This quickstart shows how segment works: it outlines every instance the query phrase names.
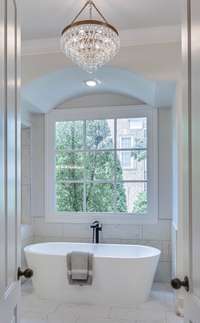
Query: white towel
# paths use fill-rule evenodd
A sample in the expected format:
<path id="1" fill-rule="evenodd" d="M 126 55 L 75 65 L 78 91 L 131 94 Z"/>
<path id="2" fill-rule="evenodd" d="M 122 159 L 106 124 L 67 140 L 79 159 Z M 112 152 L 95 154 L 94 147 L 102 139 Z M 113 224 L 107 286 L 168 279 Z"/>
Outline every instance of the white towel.
<path id="1" fill-rule="evenodd" d="M 74 251 L 76 252 L 72 252 L 67 255 L 67 274 L 69 283 L 73 285 L 91 285 L 92 283 L 92 271 L 93 255 L 89 253 L 84 252 L 80 252 Z"/>

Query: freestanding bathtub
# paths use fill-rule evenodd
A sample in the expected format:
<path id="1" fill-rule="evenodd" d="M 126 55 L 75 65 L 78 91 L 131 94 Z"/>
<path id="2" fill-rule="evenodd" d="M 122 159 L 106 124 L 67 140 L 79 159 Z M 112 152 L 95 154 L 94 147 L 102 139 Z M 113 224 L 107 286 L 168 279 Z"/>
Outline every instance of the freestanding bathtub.
<path id="1" fill-rule="evenodd" d="M 137 245 L 97 244 L 55 242 L 51 243 L 42 243 L 30 245 L 25 247 L 25 253 L 28 265 L 34 271 L 33 282 L 33 286 L 36 293 L 40 298 L 53 299 L 69 303 L 90 304 L 133 305 L 136 305 L 145 302 L 148 298 L 152 285 L 160 254 L 160 250 L 150 247 Z M 66 256 L 70 251 L 86 251 L 94 254 L 93 265 L 93 282 L 91 286 L 75 286 L 69 285 L 67 277 Z"/>

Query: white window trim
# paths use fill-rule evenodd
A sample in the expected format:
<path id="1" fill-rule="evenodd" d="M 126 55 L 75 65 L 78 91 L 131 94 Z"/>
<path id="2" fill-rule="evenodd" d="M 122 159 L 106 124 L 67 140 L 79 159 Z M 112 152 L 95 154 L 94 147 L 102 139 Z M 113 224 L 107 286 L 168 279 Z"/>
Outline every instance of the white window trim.
<path id="1" fill-rule="evenodd" d="M 90 223 L 95 219 L 107 224 L 149 224 L 158 223 L 158 149 L 157 130 L 158 126 L 157 121 L 157 109 L 146 105 L 140 105 L 138 106 L 124 106 L 93 108 L 84 108 L 53 110 L 45 115 L 45 214 L 46 222 L 69 223 Z M 78 213 L 72 212 L 56 212 L 55 205 L 55 172 L 54 137 L 55 121 L 87 120 L 117 118 L 130 118 L 133 117 L 147 117 L 148 145 L 147 158 L 153 162 L 148 163 L 148 187 L 152 187 L 148 192 L 149 200 L 148 213 L 142 216 L 125 213 L 92 213 L 82 212 Z"/>

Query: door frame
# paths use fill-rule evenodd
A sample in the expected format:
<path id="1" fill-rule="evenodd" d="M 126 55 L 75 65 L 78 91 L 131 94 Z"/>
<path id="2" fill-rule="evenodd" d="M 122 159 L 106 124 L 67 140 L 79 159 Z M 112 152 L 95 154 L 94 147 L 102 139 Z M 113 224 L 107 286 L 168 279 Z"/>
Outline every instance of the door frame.
<path id="1" fill-rule="evenodd" d="M 192 243 L 192 230 L 193 216 L 192 203 L 193 199 L 192 166 L 192 149 L 193 151 L 192 126 L 193 121 L 192 118 L 192 24 L 193 26 L 191 6 L 193 0 L 183 0 L 182 11 L 182 69 L 181 86 L 181 105 L 179 117 L 180 121 L 178 128 L 179 134 L 179 151 L 178 155 L 179 175 L 179 183 L 178 187 L 180 192 L 179 201 L 179 210 L 178 215 L 179 227 L 177 233 L 177 276 L 183 280 L 185 276 L 188 276 L 190 285 L 190 292 L 188 293 L 183 289 L 178 293 L 178 297 L 182 298 L 184 301 L 185 322 L 196 322 L 200 314 L 200 300 L 193 294 L 192 277 L 192 256 L 193 252 Z M 194 317 L 189 317 L 190 315 Z"/>
<path id="2" fill-rule="evenodd" d="M 188 256 L 187 260 L 190 282 L 190 293 L 186 295 L 185 302 L 185 322 L 198 322 L 200 315 L 200 298 L 195 295 L 193 284 L 196 274 L 196 267 L 194 261 L 195 253 L 193 244 L 196 244 L 195 226 L 199 227 L 199 222 L 197 222 L 197 209 L 199 206 L 197 194 L 196 185 L 196 179 L 199 174 L 197 165 L 197 161 L 199 161 L 199 155 L 195 153 L 200 150 L 196 150 L 197 142 L 195 141 L 197 130 L 196 119 L 198 122 L 200 115 L 196 113 L 198 112 L 197 104 L 199 104 L 199 90 L 196 85 L 200 78 L 199 67 L 199 52 L 199 43 L 197 48 L 197 33 L 198 35 L 197 25 L 200 21 L 200 7 L 198 0 L 188 0 L 187 24 L 188 40 L 188 53 L 187 57 L 188 71 L 188 126 L 188 134 L 189 140 L 188 144 L 189 164 L 188 177 L 189 175 L 189 190 L 188 195 L 189 213 L 187 218 L 188 232 L 185 248 L 188 248 Z M 198 262 L 199 260 L 199 253 L 198 255 Z M 198 146 L 199 148 L 199 141 Z"/>
<path id="3" fill-rule="evenodd" d="M 174 177 L 173 190 L 174 206 L 172 228 L 172 253 L 175 258 L 175 270 L 174 275 L 183 281 L 185 276 L 188 276 L 191 283 L 191 268 L 190 264 L 191 244 L 191 226 L 192 222 L 191 203 L 191 175 L 192 171 L 191 166 L 191 0 L 182 0 L 181 17 L 182 17 L 181 34 L 181 75 L 179 81 L 177 82 L 176 97 L 176 101 L 174 108 L 175 149 L 173 158 L 175 161 L 173 166 L 174 170 L 173 179 Z M 184 311 L 184 302 L 187 295 L 186 291 L 182 288 L 176 292 L 176 311 L 178 315 L 183 315 Z"/>
<path id="4" fill-rule="evenodd" d="M 179 118 L 180 118 L 179 129 L 179 189 L 180 193 L 179 202 L 180 207 L 179 210 L 179 221 L 178 241 L 179 257 L 178 261 L 181 278 L 183 279 L 186 274 L 190 279 L 190 274 L 191 270 L 190 265 L 190 247 L 191 231 L 190 233 L 191 225 L 191 154 L 191 39 L 190 4 L 191 0 L 183 0 L 182 13 L 182 28 L 181 32 L 182 40 L 182 55 L 181 88 L 181 104 Z"/>
<path id="5" fill-rule="evenodd" d="M 14 32 L 12 34 L 14 38 L 13 51 L 13 56 L 8 58 L 7 44 L 9 44 L 7 36 L 9 32 L 8 25 L 8 12 L 9 12 L 7 0 L 2 0 L 0 3 L 0 18 L 1 22 L 0 35 L 0 113 L 0 151 L 1 155 L 0 162 L 0 175 L 1 179 L 0 192 L 0 253 L 5 261 L 0 261 L 0 292 L 3 291 L 0 295 L 0 322 L 14 322 L 14 316 L 16 323 L 20 323 L 20 282 L 17 278 L 17 269 L 20 265 L 21 259 L 21 238 L 20 234 L 21 214 L 21 134 L 20 98 L 21 76 L 21 44 L 19 0 L 12 0 L 13 12 L 12 20 Z M 14 129 L 13 133 L 15 136 L 12 141 L 15 148 L 15 156 L 13 161 L 13 165 L 15 177 L 13 181 L 13 187 L 15 191 L 15 201 L 13 204 L 15 215 L 15 221 L 14 228 L 15 234 L 14 245 L 16 249 L 15 257 L 14 274 L 13 281 L 6 287 L 6 264 L 5 266 L 6 252 L 6 234 L 5 230 L 6 224 L 6 219 L 5 212 L 6 208 L 5 204 L 7 187 L 7 182 L 6 178 L 7 168 L 6 164 L 7 160 L 7 130 L 6 126 L 7 120 L 6 112 L 7 104 L 7 83 L 11 89 L 13 86 L 13 91 L 15 100 L 13 104 L 13 119 Z M 8 65 L 9 59 L 11 59 L 14 67 L 12 70 L 14 75 L 11 80 L 11 83 L 8 82 Z"/>

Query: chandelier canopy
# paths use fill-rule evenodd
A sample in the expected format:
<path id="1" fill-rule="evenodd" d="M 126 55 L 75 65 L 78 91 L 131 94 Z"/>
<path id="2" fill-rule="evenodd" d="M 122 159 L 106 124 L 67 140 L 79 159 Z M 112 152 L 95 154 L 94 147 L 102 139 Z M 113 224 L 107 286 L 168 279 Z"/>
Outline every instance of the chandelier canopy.
<path id="1" fill-rule="evenodd" d="M 107 63 L 116 55 L 119 50 L 120 46 L 120 41 L 118 31 L 110 24 L 107 21 L 99 10 L 96 6 L 93 1 L 89 0 L 86 3 L 71 23 L 71 24 L 64 28 L 61 35 L 61 47 L 63 51 L 74 63 L 78 64 L 81 68 L 90 73 L 94 72 L 100 67 Z M 78 20 L 79 17 L 83 12 L 87 8 L 89 8 L 89 18 L 85 20 Z M 100 20 L 94 20 L 92 16 L 92 11 L 94 8 L 100 17 Z"/>

